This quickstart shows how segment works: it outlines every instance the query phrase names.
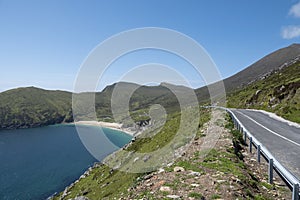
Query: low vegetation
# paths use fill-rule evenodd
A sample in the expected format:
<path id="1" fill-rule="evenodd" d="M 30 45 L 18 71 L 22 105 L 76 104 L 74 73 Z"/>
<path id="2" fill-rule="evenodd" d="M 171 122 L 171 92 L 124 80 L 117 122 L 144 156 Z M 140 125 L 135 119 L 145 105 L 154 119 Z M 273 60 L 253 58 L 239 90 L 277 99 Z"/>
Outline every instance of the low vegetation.
<path id="1" fill-rule="evenodd" d="M 228 103 L 227 102 L 228 107 L 239 108 L 244 108 L 261 109 L 275 113 L 289 120 L 300 123 L 300 61 L 291 65 L 280 70 L 274 71 L 269 75 L 237 91 L 232 93 L 227 97 Z"/>
<path id="2" fill-rule="evenodd" d="M 127 173 L 122 171 L 116 170 L 112 170 L 105 165 L 101 165 L 91 170 L 89 174 L 86 178 L 80 179 L 78 183 L 75 184 L 67 190 L 63 199 L 67 199 L 72 198 L 83 195 L 91 199 L 102 199 L 107 198 L 111 199 L 120 197 L 120 196 L 128 194 L 128 188 L 133 187 L 139 183 L 147 173 Z M 125 151 L 135 151 L 144 152 L 155 151 L 159 147 L 167 145 L 176 132 L 180 118 L 180 114 L 175 113 L 168 117 L 165 127 L 167 127 L 155 135 L 155 137 L 138 139 L 129 146 Z M 204 123 L 208 121 L 210 115 L 208 110 L 204 109 L 200 109 L 200 118 L 199 127 L 202 127 Z M 53 199 L 59 199 L 59 196 L 63 196 L 63 192 L 56 197 Z"/>
<path id="3" fill-rule="evenodd" d="M 74 121 L 73 120 L 72 105 L 72 93 L 63 91 L 51 91 L 32 87 L 21 88 L 10 90 L 0 93 L 0 129 L 11 129 L 35 127 Z M 129 102 L 129 109 L 131 117 L 136 122 L 142 120 L 146 120 L 150 118 L 147 114 L 151 105 L 158 104 L 164 107 L 167 114 L 174 113 L 180 111 L 180 107 L 177 99 L 175 95 L 168 87 L 175 91 L 184 92 L 191 89 L 179 86 L 169 85 L 166 87 L 162 85 L 156 86 L 140 86 L 135 84 L 123 82 L 106 87 L 102 92 L 95 92 L 95 109 L 98 121 L 115 122 L 113 121 L 121 122 L 126 126 L 131 126 L 134 124 L 128 120 L 128 116 L 121 114 L 119 119 L 114 119 L 111 109 L 111 101 L 113 91 L 116 85 L 124 91 L 130 91 L 134 88 L 138 88 L 134 92 L 130 98 Z M 123 105 L 125 97 L 123 98 L 117 98 L 115 101 L 116 106 L 128 106 L 128 105 Z M 86 112 L 86 110 L 83 104 L 82 109 L 83 116 L 78 116 L 79 119 L 86 120 L 85 116 L 89 116 L 91 114 Z M 77 97 L 82 98 L 91 93 L 81 93 L 76 95 Z"/>
<path id="4" fill-rule="evenodd" d="M 213 131 L 205 131 L 208 126 L 204 124 L 210 119 L 210 111 L 202 108 L 201 113 L 201 123 L 199 126 L 199 131 L 186 152 L 175 161 L 165 166 L 158 171 L 146 173 L 126 173 L 118 170 L 114 170 L 104 165 L 100 165 L 89 171 L 89 175 L 81 179 L 53 199 L 68 199 L 83 196 L 92 200 L 97 199 L 168 199 L 172 198 L 185 199 L 189 198 L 196 199 L 264 199 L 285 198 L 291 193 L 281 186 L 271 185 L 266 182 L 266 170 L 260 173 L 248 163 L 251 158 L 251 154 L 245 157 L 240 155 L 245 154 L 244 149 L 245 144 L 242 139 L 242 135 L 235 130 L 229 116 L 226 116 L 227 121 L 215 121 L 213 126 L 224 128 L 218 130 L 222 133 L 216 145 L 212 150 L 205 154 L 200 150 L 201 144 Z M 146 141 L 142 140 L 137 140 L 140 144 L 133 147 L 128 146 L 128 149 L 139 151 L 139 146 L 144 148 L 145 143 L 156 146 L 158 142 L 154 138 Z M 177 123 L 175 119 L 180 116 L 175 114 L 171 118 L 167 123 Z M 167 143 L 169 140 L 164 140 L 162 135 L 158 136 Z M 169 137 L 173 135 L 171 134 L 165 136 Z"/>
<path id="5" fill-rule="evenodd" d="M 71 94 L 67 92 L 59 91 L 48 91 L 36 88 L 31 87 L 29 88 L 21 88 L 8 91 L 0 93 L 0 129 L 8 129 L 23 128 L 34 127 L 64 122 L 68 122 L 73 121 L 73 118 L 71 110 Z"/>

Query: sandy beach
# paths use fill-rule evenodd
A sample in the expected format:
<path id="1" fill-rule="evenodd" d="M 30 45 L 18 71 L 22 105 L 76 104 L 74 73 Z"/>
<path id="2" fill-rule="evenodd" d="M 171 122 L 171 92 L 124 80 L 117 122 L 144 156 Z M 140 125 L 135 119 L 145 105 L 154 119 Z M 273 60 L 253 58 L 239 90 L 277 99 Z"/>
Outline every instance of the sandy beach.
<path id="1" fill-rule="evenodd" d="M 79 122 L 74 122 L 74 124 L 84 125 L 88 125 L 97 126 L 108 128 L 121 131 L 133 136 L 135 135 L 136 131 L 133 131 L 129 128 L 122 128 L 122 124 L 116 123 L 105 122 L 99 121 L 100 122 L 96 121 L 77 121 Z"/>

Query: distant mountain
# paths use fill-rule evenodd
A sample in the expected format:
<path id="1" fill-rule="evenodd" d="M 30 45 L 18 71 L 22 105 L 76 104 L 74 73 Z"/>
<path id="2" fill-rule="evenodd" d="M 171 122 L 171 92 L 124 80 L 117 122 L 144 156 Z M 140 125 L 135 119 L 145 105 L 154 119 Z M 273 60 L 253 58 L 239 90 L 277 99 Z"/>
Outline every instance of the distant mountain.
<path id="1" fill-rule="evenodd" d="M 22 128 L 42 126 L 46 125 L 73 121 L 72 106 L 72 93 L 61 91 L 50 91 L 32 87 L 27 88 L 20 88 L 7 91 L 0 93 L 0 129 Z M 283 102 L 281 98 L 276 95 L 266 94 L 257 90 L 264 91 L 262 87 L 265 84 L 277 88 L 283 86 L 286 88 L 292 88 L 290 94 L 294 94 L 298 98 L 298 88 L 299 68 L 295 67 L 293 71 L 283 71 L 287 68 L 300 60 L 300 44 L 294 44 L 288 47 L 280 49 L 264 57 L 252 65 L 238 73 L 224 80 L 226 91 L 230 96 L 231 106 L 246 107 L 259 107 L 255 101 L 249 101 L 251 95 L 253 96 L 254 91 L 268 96 L 277 98 L 277 101 Z M 111 106 L 111 100 L 113 91 L 117 86 L 122 92 L 114 102 L 116 106 L 124 106 L 124 100 L 130 95 L 129 107 L 131 117 L 136 121 L 149 118 L 147 113 L 151 105 L 156 104 L 160 104 L 165 108 L 167 113 L 172 113 L 180 110 L 180 106 L 177 98 L 173 91 L 184 96 L 187 101 L 190 99 L 189 92 L 193 91 L 191 88 L 164 83 L 157 86 L 142 86 L 132 83 L 120 82 L 108 86 L 101 92 L 97 92 L 95 95 L 96 112 L 98 120 L 107 121 L 113 121 Z M 210 103 L 210 97 L 207 86 L 195 90 L 198 100 L 200 104 Z M 280 81 L 274 81 L 275 79 L 270 78 L 274 73 L 280 71 L 284 76 L 277 77 Z M 271 99 L 265 99 L 257 102 L 266 104 Z M 252 91 L 247 95 L 242 95 L 243 90 Z M 291 100 L 289 98 L 284 98 L 287 106 Z M 127 92 L 135 89 L 133 95 Z M 268 79 L 272 79 L 272 84 L 269 84 Z M 293 76 L 293 81 L 288 78 Z M 89 93 L 81 93 L 82 96 Z M 277 107 L 275 103 L 272 107 Z M 217 83 L 211 86 L 217 86 Z M 284 94 L 285 97 L 290 95 Z M 255 85 L 256 83 L 261 85 Z M 286 85 L 292 83 L 292 85 Z"/>
<path id="2" fill-rule="evenodd" d="M 294 62 L 300 58 L 300 44 L 293 44 L 285 48 L 280 49 L 264 57 L 250 66 L 234 75 L 224 80 L 224 84 L 227 92 L 231 92 L 233 90 L 244 87 L 250 83 L 254 82 L 261 79 L 271 73 L 272 71 L 277 70 Z"/>
<path id="3" fill-rule="evenodd" d="M 27 88 L 21 88 L 10 90 L 0 93 L 0 129 L 10 129 L 35 127 L 73 121 L 72 104 L 72 92 L 56 91 L 45 90 L 33 87 L 29 87 Z M 170 84 L 163 86 L 163 84 L 158 86 L 142 86 L 131 83 L 122 82 L 107 86 L 102 92 L 95 92 L 95 103 L 97 118 L 102 121 L 114 121 L 111 110 L 111 102 L 112 94 L 116 86 L 121 90 L 125 98 L 117 98 L 115 103 L 120 106 L 124 104 L 126 98 L 130 95 L 128 91 L 134 91 L 129 101 L 130 105 L 131 117 L 136 121 L 150 117 L 146 114 L 151 105 L 156 104 L 160 104 L 166 109 L 167 113 L 172 113 L 180 110 L 179 104 L 176 97 L 169 88 L 183 92 L 186 90 L 193 90 L 185 87 L 175 86 Z M 88 93 L 77 94 L 82 97 Z"/>
<path id="4" fill-rule="evenodd" d="M 273 72 L 277 70 L 283 69 L 284 67 L 289 66 L 294 63 L 300 60 L 300 44 L 293 44 L 289 46 L 281 49 L 269 54 L 253 64 L 241 71 L 236 74 L 223 80 L 227 95 L 235 91 L 243 88 L 250 84 L 260 80 L 268 76 Z M 196 89 L 195 91 L 198 97 L 200 103 L 204 103 L 209 102 L 210 97 L 207 86 Z M 212 87 L 218 84 L 211 84 Z"/>
<path id="5" fill-rule="evenodd" d="M 240 108 L 250 108 L 261 109 L 269 111 L 277 114 L 283 117 L 292 121 L 300 123 L 300 61 L 296 62 L 281 69 L 277 69 L 262 79 L 254 82 L 243 88 L 231 93 L 227 98 L 229 107 Z"/>

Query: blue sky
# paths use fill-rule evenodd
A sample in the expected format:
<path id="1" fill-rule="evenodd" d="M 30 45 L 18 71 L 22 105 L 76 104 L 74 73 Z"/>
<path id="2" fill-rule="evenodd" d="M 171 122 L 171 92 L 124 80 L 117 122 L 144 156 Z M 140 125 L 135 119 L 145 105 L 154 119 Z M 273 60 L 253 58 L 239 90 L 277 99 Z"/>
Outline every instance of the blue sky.
<path id="1" fill-rule="evenodd" d="M 0 91 L 23 86 L 34 86 L 51 89 L 73 90 L 73 84 L 82 63 L 92 49 L 107 38 L 120 32 L 135 28 L 148 27 L 159 27 L 173 29 L 187 35 L 195 40 L 205 48 L 216 64 L 223 78 L 227 77 L 241 70 L 274 50 L 299 42 L 300 30 L 300 5 L 298 0 L 254 0 L 250 1 L 232 0 L 190 0 L 186 1 L 172 0 L 114 0 L 100 1 L 59 0 L 37 1 L 27 0 L 0 0 Z M 204 83 L 188 69 L 190 66 L 174 57 L 158 52 L 145 51 L 141 54 L 126 58 L 116 63 L 113 69 L 107 72 L 99 89 L 118 80 L 122 66 L 134 66 L 145 63 L 158 62 L 170 64 L 181 73 L 187 75 L 191 81 L 193 87 L 200 87 Z"/>

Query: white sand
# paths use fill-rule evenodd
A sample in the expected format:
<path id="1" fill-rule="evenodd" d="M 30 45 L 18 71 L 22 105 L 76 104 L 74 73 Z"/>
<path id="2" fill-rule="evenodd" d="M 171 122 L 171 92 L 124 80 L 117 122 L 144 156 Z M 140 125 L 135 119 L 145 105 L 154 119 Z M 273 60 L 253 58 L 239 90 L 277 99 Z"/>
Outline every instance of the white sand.
<path id="1" fill-rule="evenodd" d="M 76 122 L 73 124 L 86 125 L 98 126 L 108 128 L 121 131 L 133 136 L 136 133 L 127 128 L 122 128 L 122 124 L 116 123 L 102 122 L 101 120 L 100 122 L 94 121 L 80 121 Z"/>

